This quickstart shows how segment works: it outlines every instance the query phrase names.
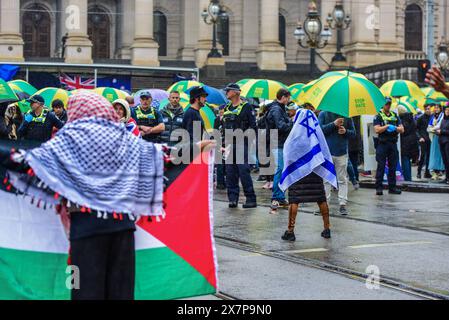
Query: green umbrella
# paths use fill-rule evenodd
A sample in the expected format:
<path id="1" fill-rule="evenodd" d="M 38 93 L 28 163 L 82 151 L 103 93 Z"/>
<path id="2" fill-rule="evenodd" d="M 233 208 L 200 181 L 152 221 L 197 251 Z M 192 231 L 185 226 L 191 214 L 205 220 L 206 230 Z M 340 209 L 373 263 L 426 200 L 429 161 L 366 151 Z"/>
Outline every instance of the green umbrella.
<path id="1" fill-rule="evenodd" d="M 345 117 L 352 117 L 360 115 L 375 115 L 385 105 L 385 98 L 377 86 L 361 74 L 346 72 L 334 73 L 330 75 L 319 79 L 305 95 L 304 101 L 309 103 L 319 110 L 328 111 L 338 114 Z"/>
<path id="2" fill-rule="evenodd" d="M 6 82 L 2 79 L 0 79 L 0 103 L 13 102 L 15 102 L 19 100 L 13 89 L 9 86 L 7 82 Z"/>
<path id="3" fill-rule="evenodd" d="M 193 87 L 198 86 L 204 86 L 204 84 L 197 81 L 189 80 L 184 80 L 175 83 L 169 88 L 166 90 L 169 92 L 176 91 L 180 92 L 184 92 Z"/>
<path id="4" fill-rule="evenodd" d="M 254 79 L 250 80 L 241 87 L 241 93 L 243 97 L 248 98 L 259 98 L 267 100 L 272 100 L 276 99 L 277 92 L 282 88 L 284 89 L 288 89 L 288 87 L 278 81 L 262 79 Z"/>
<path id="5" fill-rule="evenodd" d="M 9 81 L 8 83 L 13 90 L 25 93 L 30 96 L 34 95 L 38 90 L 33 86 L 27 82 L 23 80 L 12 80 L 14 81 Z"/>
<path id="6" fill-rule="evenodd" d="M 298 98 L 302 91 L 302 88 L 306 85 L 302 83 L 297 83 L 288 87 L 289 91 L 290 91 L 292 100 L 297 103 L 300 103 Z"/>

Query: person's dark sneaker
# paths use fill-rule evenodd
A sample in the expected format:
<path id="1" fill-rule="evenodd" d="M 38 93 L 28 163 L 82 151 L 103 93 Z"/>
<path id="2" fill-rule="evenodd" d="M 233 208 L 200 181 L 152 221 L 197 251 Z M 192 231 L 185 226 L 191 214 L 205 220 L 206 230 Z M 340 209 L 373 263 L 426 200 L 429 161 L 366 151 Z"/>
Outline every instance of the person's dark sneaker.
<path id="1" fill-rule="evenodd" d="M 432 177 L 431 173 L 429 172 L 431 171 L 426 171 L 424 175 L 424 178 L 429 179 L 433 178 Z"/>
<path id="2" fill-rule="evenodd" d="M 217 184 L 216 189 L 219 190 L 226 190 L 226 186 L 223 184 Z"/>
<path id="3" fill-rule="evenodd" d="M 382 196 L 383 194 L 383 189 L 376 189 L 376 195 L 378 196 Z"/>
<path id="4" fill-rule="evenodd" d="M 282 240 L 294 242 L 296 239 L 294 232 L 285 231 L 284 235 L 280 238 L 282 238 Z"/>
<path id="5" fill-rule="evenodd" d="M 403 192 L 399 189 L 397 188 L 391 188 L 393 189 L 389 189 L 389 194 L 399 195 Z"/>
<path id="6" fill-rule="evenodd" d="M 247 201 L 246 203 L 242 205 L 242 208 L 246 209 L 251 208 L 257 208 L 257 202 L 253 201 L 255 202 L 249 202 Z"/>
<path id="7" fill-rule="evenodd" d="M 284 199 L 285 200 L 282 200 L 278 201 L 279 205 L 278 203 L 278 207 L 284 209 L 288 209 L 289 207 L 289 203 L 288 201 Z"/>
<path id="8" fill-rule="evenodd" d="M 267 180 L 266 176 L 261 175 L 255 180 L 258 182 L 262 182 Z"/>
<path id="9" fill-rule="evenodd" d="M 229 208 L 237 208 L 238 207 L 238 203 L 236 202 L 229 202 Z"/>
<path id="10" fill-rule="evenodd" d="M 417 179 L 422 179 L 421 173 L 417 173 Z"/>
<path id="11" fill-rule="evenodd" d="M 346 206 L 342 206 L 344 205 L 340 206 L 339 213 L 344 216 L 348 215 L 348 210 L 347 212 Z"/>
<path id="12" fill-rule="evenodd" d="M 331 233 L 330 229 L 326 229 L 322 231 L 321 236 L 326 239 L 332 238 L 331 237 Z"/>
<path id="13" fill-rule="evenodd" d="M 273 210 L 277 210 L 279 207 L 279 201 L 277 200 L 272 200 L 270 208 Z"/>
<path id="14" fill-rule="evenodd" d="M 251 173 L 259 173 L 260 172 L 259 168 L 255 167 L 254 166 L 251 170 Z"/>

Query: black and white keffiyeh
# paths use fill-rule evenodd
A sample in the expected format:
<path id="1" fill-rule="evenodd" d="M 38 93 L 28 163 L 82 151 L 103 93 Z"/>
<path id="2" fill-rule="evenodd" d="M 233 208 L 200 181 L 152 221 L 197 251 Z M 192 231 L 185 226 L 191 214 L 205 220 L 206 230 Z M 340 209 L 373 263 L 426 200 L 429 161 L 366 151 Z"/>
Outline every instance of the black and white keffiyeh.
<path id="1" fill-rule="evenodd" d="M 74 204 L 101 212 L 153 216 L 162 215 L 163 177 L 164 163 L 162 149 L 157 145 L 146 142 L 132 135 L 125 129 L 123 124 L 115 123 L 102 118 L 92 117 L 80 119 L 67 124 L 53 139 L 39 147 L 28 152 L 25 156 L 25 160 L 33 170 L 35 174 L 48 188 Z"/>

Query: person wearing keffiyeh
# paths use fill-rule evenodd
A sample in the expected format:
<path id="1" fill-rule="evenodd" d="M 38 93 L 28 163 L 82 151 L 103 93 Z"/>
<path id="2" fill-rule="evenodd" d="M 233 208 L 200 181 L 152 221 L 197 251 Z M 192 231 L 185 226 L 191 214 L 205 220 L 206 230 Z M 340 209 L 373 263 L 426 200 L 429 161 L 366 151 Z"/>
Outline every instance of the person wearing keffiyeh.
<path id="1" fill-rule="evenodd" d="M 68 119 L 67 123 L 51 140 L 36 148 L 22 154 L 22 170 L 9 172 L 11 182 L 18 191 L 57 206 L 69 237 L 71 247 L 70 264 L 79 268 L 80 289 L 72 289 L 72 300 L 134 299 L 135 249 L 134 241 L 135 221 L 137 216 L 163 216 L 162 202 L 163 190 L 164 155 L 161 146 L 146 142 L 127 131 L 113 107 L 105 98 L 94 93 L 83 92 L 72 96 L 69 100 L 67 109 Z M 18 158 L 17 153 L 10 158 Z"/>

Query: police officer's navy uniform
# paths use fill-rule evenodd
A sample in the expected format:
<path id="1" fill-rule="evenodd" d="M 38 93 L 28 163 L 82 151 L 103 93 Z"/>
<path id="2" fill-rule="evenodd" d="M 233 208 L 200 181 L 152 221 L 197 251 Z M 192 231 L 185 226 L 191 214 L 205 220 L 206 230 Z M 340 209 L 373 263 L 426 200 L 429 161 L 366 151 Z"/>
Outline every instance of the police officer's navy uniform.
<path id="1" fill-rule="evenodd" d="M 184 112 L 182 107 L 180 107 L 174 112 L 166 106 L 161 112 L 162 117 L 165 125 L 165 130 L 161 133 L 160 137 L 161 143 L 165 143 L 172 146 L 179 142 L 181 140 L 175 141 L 170 141 L 170 139 L 172 132 L 180 128 L 181 130 L 184 116 Z"/>
<path id="2" fill-rule="evenodd" d="M 29 111 L 25 114 L 25 118 L 32 116 L 32 121 L 30 122 L 24 120 L 22 124 L 18 130 L 18 135 L 22 138 L 28 140 L 32 140 L 37 141 L 42 143 L 47 141 L 51 138 L 54 126 L 55 128 L 60 129 L 63 127 L 64 123 L 59 120 L 54 114 L 45 109 L 44 109 L 38 117 L 33 111 Z"/>
<path id="3" fill-rule="evenodd" d="M 399 155 L 397 145 L 399 133 L 397 131 L 391 132 L 386 131 L 378 135 L 378 144 L 376 148 L 376 159 L 377 163 L 376 182 L 376 189 L 380 192 L 383 188 L 383 177 L 385 172 L 385 168 L 388 159 L 388 182 L 390 191 L 392 190 L 396 190 L 396 170 L 399 159 Z M 393 125 L 397 128 L 401 123 L 401 119 L 393 112 L 391 110 L 388 116 L 382 109 L 379 114 L 374 118 L 373 125 L 385 126 L 386 125 Z"/>
<path id="4" fill-rule="evenodd" d="M 226 169 L 226 182 L 228 194 L 228 197 L 230 204 L 234 204 L 238 203 L 239 193 L 239 179 L 240 177 L 246 199 L 247 204 L 256 204 L 256 197 L 250 172 L 250 167 L 248 159 L 248 153 L 249 143 L 245 137 L 244 145 L 237 146 L 235 140 L 233 143 L 233 151 L 234 159 L 228 159 L 225 167 Z M 256 120 L 253 107 L 247 102 L 243 102 L 237 106 L 233 106 L 231 102 L 225 107 L 223 118 L 223 126 L 224 130 L 233 130 L 240 129 L 244 132 L 249 129 L 256 130 Z M 244 153 L 244 162 L 238 165 L 235 161 L 242 157 L 236 155 L 242 152 Z"/>
<path id="5" fill-rule="evenodd" d="M 162 116 L 154 107 L 150 106 L 149 109 L 145 110 L 142 109 L 140 105 L 132 111 L 132 117 L 136 122 L 138 126 L 156 127 L 158 125 L 163 122 Z M 151 134 L 143 136 L 144 140 L 155 143 L 160 143 L 160 133 L 155 134 Z"/>

